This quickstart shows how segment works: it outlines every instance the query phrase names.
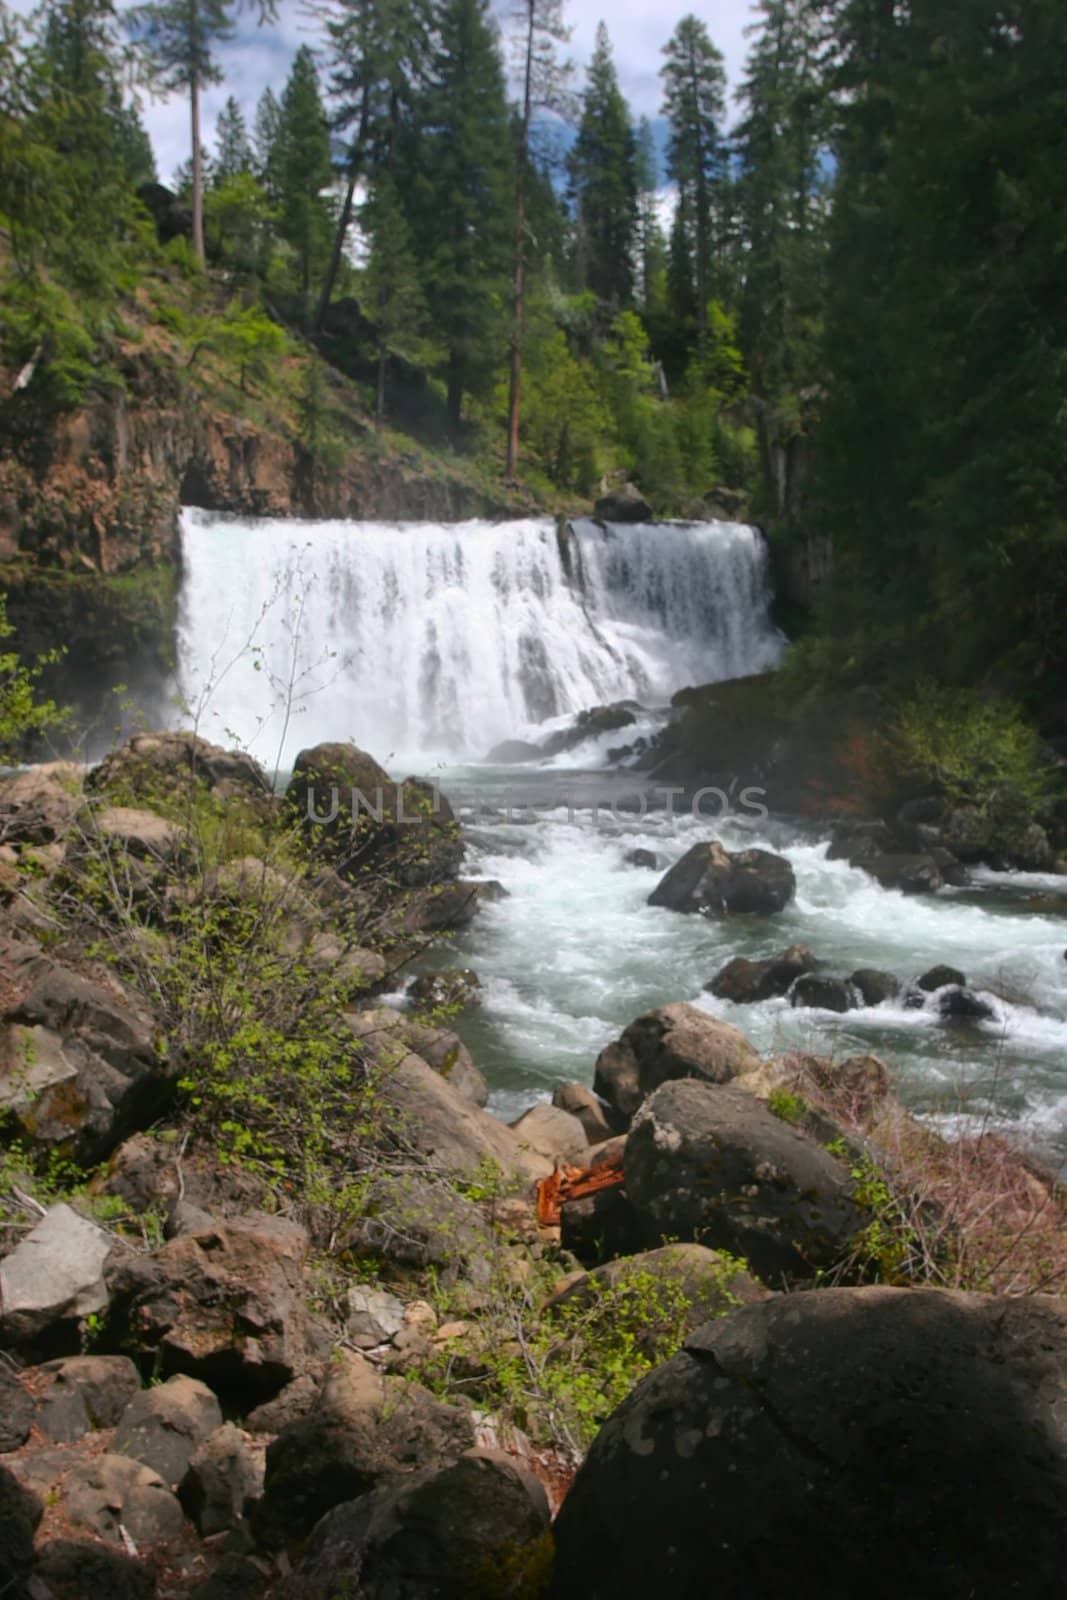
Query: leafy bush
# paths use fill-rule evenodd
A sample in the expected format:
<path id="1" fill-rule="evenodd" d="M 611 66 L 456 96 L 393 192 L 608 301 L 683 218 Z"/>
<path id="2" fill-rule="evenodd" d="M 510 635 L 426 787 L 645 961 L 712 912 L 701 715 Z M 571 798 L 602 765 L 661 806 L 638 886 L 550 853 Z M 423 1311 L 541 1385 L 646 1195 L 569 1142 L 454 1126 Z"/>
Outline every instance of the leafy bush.
<path id="1" fill-rule="evenodd" d="M 1049 781 L 1037 735 L 1014 703 L 983 697 L 973 690 L 950 688 L 925 681 L 914 696 L 901 707 L 889 735 L 903 771 L 935 785 L 951 803 L 986 807 L 1005 790 L 1034 812 L 1039 811 L 1048 795 Z"/>
<path id="2" fill-rule="evenodd" d="M 65 722 L 65 713 L 51 700 L 38 699 L 37 684 L 43 670 L 61 660 L 62 652 L 57 650 L 41 656 L 32 664 L 24 664 L 17 652 L 0 649 L 0 759 L 16 759 L 29 736 L 60 727 Z M 8 620 L 6 596 L 0 592 L 0 644 L 13 635 L 14 629 Z"/>

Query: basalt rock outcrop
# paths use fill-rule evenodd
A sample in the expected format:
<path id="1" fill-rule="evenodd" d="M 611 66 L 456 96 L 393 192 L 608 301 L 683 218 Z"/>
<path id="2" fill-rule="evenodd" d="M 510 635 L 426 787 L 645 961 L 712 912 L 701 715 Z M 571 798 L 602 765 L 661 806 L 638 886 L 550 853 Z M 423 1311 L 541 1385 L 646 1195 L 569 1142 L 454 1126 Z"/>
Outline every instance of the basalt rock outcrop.
<path id="1" fill-rule="evenodd" d="M 668 872 L 649 898 L 650 905 L 688 913 L 699 913 L 712 919 L 735 915 L 772 915 L 784 909 L 794 897 L 796 885 L 793 868 L 787 859 L 768 851 L 751 849 L 729 854 L 718 841 L 694 845 Z"/>
<path id="2" fill-rule="evenodd" d="M 1067 1305 L 1041 1298 L 1008 1300 L 945 1291 L 868 1288 L 817 1291 L 770 1300 L 700 1329 L 674 1359 L 649 1376 L 603 1428 L 557 1520 L 554 1600 L 586 1600 L 655 1588 L 686 1600 L 776 1593 L 787 1571 L 836 1600 L 937 1594 L 956 1600 L 1007 1594 L 1053 1597 L 1060 1585 L 1067 1520 L 1067 1446 L 1056 1420 L 1067 1405 Z"/>

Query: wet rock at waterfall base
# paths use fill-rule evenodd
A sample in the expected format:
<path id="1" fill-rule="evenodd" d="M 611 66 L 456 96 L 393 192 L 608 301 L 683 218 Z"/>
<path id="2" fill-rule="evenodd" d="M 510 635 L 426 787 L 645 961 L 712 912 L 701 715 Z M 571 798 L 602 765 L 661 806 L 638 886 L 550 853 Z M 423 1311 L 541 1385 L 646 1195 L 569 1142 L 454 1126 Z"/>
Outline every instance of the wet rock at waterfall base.
<path id="1" fill-rule="evenodd" d="M 900 995 L 903 986 L 895 976 L 880 969 L 862 968 L 851 973 L 848 981 L 858 993 L 864 1006 L 871 1007 L 877 1006 Z"/>
<path id="2" fill-rule="evenodd" d="M 722 918 L 732 915 L 771 915 L 783 910 L 795 896 L 796 883 L 793 868 L 786 858 L 758 848 L 730 854 L 717 841 L 695 845 L 668 872 L 649 898 L 649 905 L 686 913 L 698 913 L 711 918 Z"/>
<path id="3" fill-rule="evenodd" d="M 1067 1409 L 1067 1311 L 1060 1300 L 879 1288 L 821 1290 L 776 1298 L 708 1324 L 688 1339 L 682 1352 L 648 1376 L 603 1426 L 557 1518 L 553 1600 L 587 1600 L 594 1595 L 667 1593 L 682 1600 L 779 1594 L 784 1574 L 801 1573 L 829 1600 L 935 1595 L 951 1600 L 1014 1595 L 1052 1598 L 1062 1590 L 1062 1552 L 1067 1539 L 1067 1444 L 1053 1420 Z"/>
<path id="4" fill-rule="evenodd" d="M 860 1007 L 862 997 L 850 980 L 809 973 L 798 978 L 790 991 L 790 1004 L 795 1008 L 821 1009 L 843 1014 Z"/>
<path id="5" fill-rule="evenodd" d="M 734 957 L 704 986 L 712 995 L 738 1004 L 749 1004 L 785 995 L 797 977 L 813 970 L 819 964 L 808 946 L 798 944 L 763 960 L 753 960 L 742 957 Z"/>
<path id="6" fill-rule="evenodd" d="M 594 520 L 605 523 L 646 524 L 654 521 L 654 514 L 651 507 L 634 483 L 626 483 L 620 487 L 596 500 L 593 513 Z"/>

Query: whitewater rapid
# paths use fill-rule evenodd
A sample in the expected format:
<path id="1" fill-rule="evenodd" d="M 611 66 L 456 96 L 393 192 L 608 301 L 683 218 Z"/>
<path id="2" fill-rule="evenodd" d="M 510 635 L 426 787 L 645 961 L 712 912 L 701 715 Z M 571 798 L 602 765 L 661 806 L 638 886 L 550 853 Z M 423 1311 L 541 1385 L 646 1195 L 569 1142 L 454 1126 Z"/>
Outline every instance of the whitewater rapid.
<path id="1" fill-rule="evenodd" d="M 770 621 L 766 550 L 760 533 L 748 526 L 724 523 L 611 526 L 579 521 L 561 530 L 549 519 L 451 525 L 248 520 L 188 509 L 182 515 L 182 580 L 179 622 L 178 690 L 208 737 L 234 732 L 267 766 L 284 766 L 301 746 L 350 738 L 382 760 L 409 764 L 443 758 L 482 759 L 493 745 L 589 707 L 626 699 L 657 707 L 686 685 L 759 673 L 777 665 L 785 642 Z"/>
<path id="2" fill-rule="evenodd" d="M 483 909 L 474 925 L 433 957 L 436 965 L 470 965 L 483 979 L 484 1004 L 456 1021 L 494 1087 L 494 1108 L 510 1117 L 563 1081 L 590 1083 L 597 1052 L 642 1011 L 677 1000 L 689 1001 L 740 1028 L 764 1054 L 802 1048 L 843 1056 L 873 1049 L 886 1060 L 898 1091 L 910 1108 L 947 1126 L 1012 1125 L 1036 1150 L 1059 1163 L 1067 1153 L 1067 880 L 983 873 L 973 890 L 914 897 L 883 888 L 859 869 L 827 858 L 827 839 L 809 827 L 777 821 L 732 820 L 713 827 L 684 813 L 673 820 L 602 817 L 595 827 L 586 813 L 559 808 L 513 824 L 476 818 L 468 830 L 470 874 L 501 880 L 510 897 Z M 734 954 L 762 958 L 795 942 L 808 943 L 828 974 L 846 976 L 861 966 L 887 969 L 906 984 L 937 963 L 957 966 L 994 1007 L 995 1021 L 978 1024 L 947 1023 L 933 1009 L 909 1010 L 898 1001 L 845 1015 L 791 1008 L 786 999 L 745 1006 L 715 999 L 703 987 Z M 714 834 L 733 849 L 758 846 L 787 854 L 798 878 L 795 903 L 778 916 L 714 922 L 647 906 L 647 897 L 667 867 L 696 840 Z M 465 775 L 485 796 L 513 790 L 515 775 Z M 1058 915 L 1027 910 L 1027 897 L 1036 892 L 1060 897 Z M 632 867 L 623 858 L 635 848 L 653 849 L 659 858 L 656 869 Z M 526 793 L 550 798 L 554 779 L 547 774 L 525 779 Z"/>

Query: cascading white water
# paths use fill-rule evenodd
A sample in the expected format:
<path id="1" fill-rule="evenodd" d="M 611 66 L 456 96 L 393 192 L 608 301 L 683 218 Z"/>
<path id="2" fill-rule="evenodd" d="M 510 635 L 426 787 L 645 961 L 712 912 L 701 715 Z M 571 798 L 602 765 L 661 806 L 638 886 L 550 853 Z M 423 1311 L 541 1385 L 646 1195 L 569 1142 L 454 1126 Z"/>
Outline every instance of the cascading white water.
<path id="1" fill-rule="evenodd" d="M 663 705 L 679 687 L 762 672 L 778 664 L 783 641 L 769 620 L 765 546 L 758 531 L 736 523 L 602 526 L 580 521 L 561 534 L 549 520 L 451 525 L 240 520 L 188 509 L 182 519 L 184 577 L 181 597 L 179 683 L 186 701 L 200 707 L 205 733 L 237 735 L 265 761 L 283 763 L 303 744 L 351 738 L 383 759 L 430 755 L 481 758 L 492 745 L 555 716 L 622 699 Z"/>

